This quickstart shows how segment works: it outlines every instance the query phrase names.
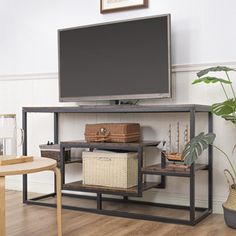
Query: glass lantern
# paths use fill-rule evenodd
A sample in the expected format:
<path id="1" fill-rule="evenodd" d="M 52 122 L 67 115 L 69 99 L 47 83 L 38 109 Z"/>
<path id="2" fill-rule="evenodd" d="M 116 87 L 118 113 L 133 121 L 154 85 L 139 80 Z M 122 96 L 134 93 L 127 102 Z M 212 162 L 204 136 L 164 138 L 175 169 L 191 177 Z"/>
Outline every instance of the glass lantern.
<path id="1" fill-rule="evenodd" d="M 16 156 L 17 154 L 17 146 L 20 146 L 23 144 L 24 135 L 23 132 L 22 128 L 21 130 L 21 140 L 19 145 L 17 143 L 17 130 L 16 115 L 14 114 L 0 114 L 0 155 L 2 155 L 7 156 L 5 155 Z"/>

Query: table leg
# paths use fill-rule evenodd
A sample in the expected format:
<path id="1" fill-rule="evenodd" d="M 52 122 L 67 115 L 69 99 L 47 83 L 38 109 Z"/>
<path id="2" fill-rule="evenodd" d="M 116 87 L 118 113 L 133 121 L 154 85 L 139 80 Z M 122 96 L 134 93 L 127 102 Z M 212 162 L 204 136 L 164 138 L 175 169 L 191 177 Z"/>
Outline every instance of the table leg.
<path id="1" fill-rule="evenodd" d="M 54 171 L 56 175 L 56 190 L 57 206 L 57 224 L 58 236 L 62 236 L 62 209 L 61 211 L 62 207 L 61 192 L 61 173 L 59 169 L 57 168 L 55 168 Z"/>
<path id="2" fill-rule="evenodd" d="M 0 236 L 5 236 L 5 177 L 1 177 L 0 175 Z"/>

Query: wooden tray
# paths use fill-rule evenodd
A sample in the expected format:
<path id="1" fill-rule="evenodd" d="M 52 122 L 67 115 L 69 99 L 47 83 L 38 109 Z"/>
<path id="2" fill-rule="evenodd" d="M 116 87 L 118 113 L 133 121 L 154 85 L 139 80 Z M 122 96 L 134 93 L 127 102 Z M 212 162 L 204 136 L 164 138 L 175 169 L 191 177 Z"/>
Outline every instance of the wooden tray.
<path id="1" fill-rule="evenodd" d="M 0 166 L 6 165 L 17 164 L 27 162 L 33 161 L 33 156 L 0 156 Z"/>

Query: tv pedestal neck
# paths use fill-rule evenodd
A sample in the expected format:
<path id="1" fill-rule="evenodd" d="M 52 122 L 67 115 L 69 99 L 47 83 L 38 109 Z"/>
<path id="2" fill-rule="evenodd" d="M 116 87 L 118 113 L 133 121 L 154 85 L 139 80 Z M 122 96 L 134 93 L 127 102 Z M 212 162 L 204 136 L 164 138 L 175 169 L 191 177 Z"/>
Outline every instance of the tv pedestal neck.
<path id="1" fill-rule="evenodd" d="M 138 105 L 139 100 L 111 100 L 110 103 L 110 105 L 125 105 L 129 106 L 130 104 L 130 106 L 134 105 Z"/>

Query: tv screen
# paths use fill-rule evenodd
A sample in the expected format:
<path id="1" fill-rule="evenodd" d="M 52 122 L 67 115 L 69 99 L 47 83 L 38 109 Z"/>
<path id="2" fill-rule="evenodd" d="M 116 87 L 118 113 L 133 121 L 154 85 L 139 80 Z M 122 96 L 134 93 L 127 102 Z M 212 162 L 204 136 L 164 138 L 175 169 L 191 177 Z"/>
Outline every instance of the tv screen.
<path id="1" fill-rule="evenodd" d="M 85 26 L 60 30 L 58 31 L 59 41 L 59 91 L 60 101 L 110 100 L 137 99 L 150 98 L 171 97 L 171 76 L 170 45 L 170 15 L 163 16 L 159 16 L 119 22 Z"/>

